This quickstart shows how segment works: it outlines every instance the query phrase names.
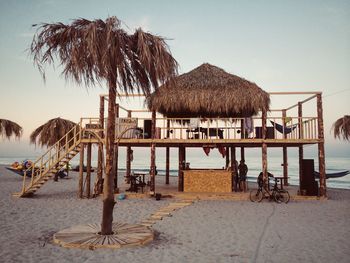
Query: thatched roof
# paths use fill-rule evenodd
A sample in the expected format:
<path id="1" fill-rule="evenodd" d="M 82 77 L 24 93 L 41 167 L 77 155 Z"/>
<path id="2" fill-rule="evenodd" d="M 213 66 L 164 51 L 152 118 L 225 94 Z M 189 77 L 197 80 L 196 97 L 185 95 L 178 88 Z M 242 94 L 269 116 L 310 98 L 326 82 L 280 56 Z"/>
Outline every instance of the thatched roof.
<path id="1" fill-rule="evenodd" d="M 350 141 L 350 115 L 344 115 L 344 117 L 337 120 L 333 125 L 334 137 L 337 138 L 341 139 L 348 140 Z"/>
<path id="2" fill-rule="evenodd" d="M 0 119 L 0 135 L 8 139 L 13 135 L 17 138 L 19 138 L 22 134 L 23 130 L 21 126 L 16 123 L 6 119 Z"/>
<path id="3" fill-rule="evenodd" d="M 40 126 L 30 134 L 30 142 L 36 144 L 40 146 L 46 146 L 48 147 L 53 145 L 72 129 L 72 128 L 77 124 L 73 122 L 65 119 L 59 118 L 55 118 L 50 120 L 44 124 Z"/>
<path id="4" fill-rule="evenodd" d="M 147 100 L 148 109 L 157 111 L 168 117 L 247 117 L 255 115 L 262 110 L 269 110 L 270 99 L 269 94 L 264 91 L 255 84 L 242 78 L 226 72 L 222 69 L 206 63 L 196 68 L 189 72 L 176 77 L 174 85 L 166 83 L 157 89 Z"/>

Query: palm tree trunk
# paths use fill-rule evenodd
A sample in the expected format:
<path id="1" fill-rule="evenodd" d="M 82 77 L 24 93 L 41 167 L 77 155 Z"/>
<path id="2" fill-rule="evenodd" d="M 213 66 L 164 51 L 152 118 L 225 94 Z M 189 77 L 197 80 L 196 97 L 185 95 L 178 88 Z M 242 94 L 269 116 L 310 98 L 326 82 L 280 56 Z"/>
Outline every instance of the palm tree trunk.
<path id="1" fill-rule="evenodd" d="M 101 230 L 101 235 L 108 235 L 112 234 L 113 213 L 113 209 L 116 202 L 114 200 L 114 175 L 112 171 L 114 153 L 115 131 L 115 111 L 116 89 L 116 82 L 110 79 L 109 84 L 109 89 L 108 112 L 107 126 L 106 145 L 106 172 L 103 189 L 103 208 Z"/>

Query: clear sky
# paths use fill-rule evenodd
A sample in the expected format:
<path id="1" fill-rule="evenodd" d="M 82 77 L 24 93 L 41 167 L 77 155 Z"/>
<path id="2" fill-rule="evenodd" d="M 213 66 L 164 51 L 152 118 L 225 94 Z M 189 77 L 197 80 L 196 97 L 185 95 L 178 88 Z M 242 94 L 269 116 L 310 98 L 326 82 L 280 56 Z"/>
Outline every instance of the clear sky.
<path id="1" fill-rule="evenodd" d="M 103 1 L 81 0 L 72 1 L 64 0 L 0 0 L 0 118 L 10 119 L 20 124 L 24 129 L 24 135 L 20 142 L 0 140 L 0 157 L 29 149 L 28 136 L 34 129 L 48 120 L 59 116 L 75 121 L 84 116 L 98 116 L 98 94 L 107 92 L 105 86 L 87 89 L 65 81 L 60 75 L 60 68 L 47 70 L 47 82 L 44 83 L 38 71 L 34 66 L 26 50 L 29 46 L 35 31 L 30 25 L 42 22 L 60 22 L 69 23 L 72 19 L 81 17 L 89 19 L 99 18 L 104 19 L 110 16 L 118 16 L 132 32 L 137 27 L 168 38 L 168 43 L 174 56 L 180 64 L 180 73 L 186 72 L 206 62 L 219 66 L 229 72 L 253 81 L 266 91 L 322 91 L 324 96 L 324 109 L 326 144 L 326 150 L 331 153 L 342 153 L 350 157 L 350 144 L 334 140 L 330 132 L 332 123 L 338 118 L 350 113 L 350 1 L 243 1 L 204 1 L 164 1 L 107 0 Z"/>

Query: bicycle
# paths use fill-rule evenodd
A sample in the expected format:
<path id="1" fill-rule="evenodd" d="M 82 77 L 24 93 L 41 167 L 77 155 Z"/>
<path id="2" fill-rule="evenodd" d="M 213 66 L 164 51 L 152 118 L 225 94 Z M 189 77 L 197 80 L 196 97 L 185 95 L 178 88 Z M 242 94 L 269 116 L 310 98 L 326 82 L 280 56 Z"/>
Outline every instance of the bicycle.
<path id="1" fill-rule="evenodd" d="M 263 198 L 268 198 L 269 200 L 273 200 L 278 203 L 285 202 L 283 203 L 288 203 L 290 199 L 290 196 L 288 191 L 287 190 L 278 188 L 278 179 L 274 178 L 275 182 L 272 190 L 268 189 L 270 188 L 265 186 L 264 185 L 262 181 L 262 176 L 259 175 L 258 180 L 258 187 L 257 191 L 253 190 L 250 191 L 250 200 L 253 202 L 261 202 Z M 267 185 L 269 185 L 269 179 L 268 177 L 268 181 Z M 273 176 L 269 174 L 269 177 L 273 177 Z"/>

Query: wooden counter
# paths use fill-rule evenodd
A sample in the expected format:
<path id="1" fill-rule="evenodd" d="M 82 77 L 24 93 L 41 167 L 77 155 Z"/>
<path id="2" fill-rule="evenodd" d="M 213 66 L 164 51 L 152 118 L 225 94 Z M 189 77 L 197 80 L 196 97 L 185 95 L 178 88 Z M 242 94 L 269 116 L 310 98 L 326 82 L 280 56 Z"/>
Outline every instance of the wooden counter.
<path id="1" fill-rule="evenodd" d="M 204 192 L 223 193 L 232 192 L 232 178 L 231 171 L 210 169 L 206 170 L 202 169 L 196 170 L 189 169 L 191 170 L 183 170 L 184 176 L 184 192 Z"/>

